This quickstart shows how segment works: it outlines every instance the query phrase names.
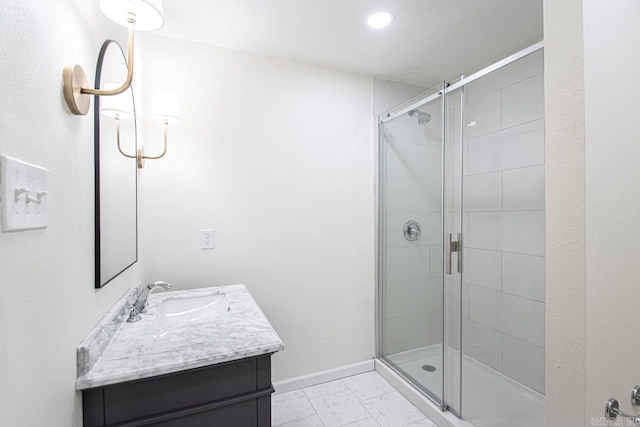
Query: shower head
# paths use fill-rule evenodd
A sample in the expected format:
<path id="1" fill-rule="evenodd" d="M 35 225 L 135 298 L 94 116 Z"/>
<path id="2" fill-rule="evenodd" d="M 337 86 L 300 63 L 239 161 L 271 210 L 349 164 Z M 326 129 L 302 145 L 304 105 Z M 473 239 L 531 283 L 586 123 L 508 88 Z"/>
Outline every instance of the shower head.
<path id="1" fill-rule="evenodd" d="M 426 124 L 431 120 L 431 115 L 427 113 L 415 109 L 408 112 L 409 116 L 412 117 L 416 116 L 418 117 L 418 121 L 419 125 Z"/>

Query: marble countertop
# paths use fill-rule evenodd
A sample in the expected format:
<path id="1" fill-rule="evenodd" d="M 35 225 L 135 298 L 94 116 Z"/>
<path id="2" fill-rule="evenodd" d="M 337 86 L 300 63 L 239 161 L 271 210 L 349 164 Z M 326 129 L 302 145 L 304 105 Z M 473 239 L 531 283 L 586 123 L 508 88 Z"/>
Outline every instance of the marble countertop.
<path id="1" fill-rule="evenodd" d="M 121 313 L 116 320 L 104 319 L 81 344 L 78 350 L 78 376 L 75 389 L 80 390 L 186 370 L 279 351 L 285 349 L 282 341 L 245 286 L 240 284 L 187 290 L 154 293 L 150 296 L 148 312 L 142 315 L 142 320 L 136 323 L 123 323 Z M 188 296 L 203 296 L 221 292 L 226 294 L 230 309 L 227 313 L 214 319 L 179 324 L 159 329 L 155 321 L 159 306 L 167 299 Z M 104 335 L 105 324 L 112 329 L 115 322 L 119 325 L 99 351 L 94 350 L 99 347 L 95 342 L 98 336 Z M 117 303 L 123 304 L 131 300 L 131 290 Z M 114 307 L 106 317 L 122 311 L 120 307 Z M 88 357 L 90 350 L 98 354 Z"/>

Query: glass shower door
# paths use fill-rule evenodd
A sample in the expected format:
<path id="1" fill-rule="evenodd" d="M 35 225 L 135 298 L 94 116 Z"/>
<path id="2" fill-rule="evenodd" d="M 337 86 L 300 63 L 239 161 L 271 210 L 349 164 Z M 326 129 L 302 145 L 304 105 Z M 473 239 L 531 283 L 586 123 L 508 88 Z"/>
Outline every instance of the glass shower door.
<path id="1" fill-rule="evenodd" d="M 380 125 L 379 277 L 379 305 L 378 356 L 402 376 L 435 401 L 443 405 L 444 388 L 443 341 L 444 335 L 443 252 L 444 246 L 443 189 L 443 99 L 440 95 L 434 100 L 394 118 Z"/>

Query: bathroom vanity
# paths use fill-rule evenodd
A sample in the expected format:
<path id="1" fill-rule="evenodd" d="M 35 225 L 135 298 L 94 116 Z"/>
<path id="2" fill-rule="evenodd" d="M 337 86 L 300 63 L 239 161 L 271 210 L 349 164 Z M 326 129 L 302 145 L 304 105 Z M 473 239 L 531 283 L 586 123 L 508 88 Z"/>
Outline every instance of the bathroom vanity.
<path id="1" fill-rule="evenodd" d="M 78 377 L 75 388 L 83 392 L 84 426 L 238 426 L 271 426 L 271 355 L 284 348 L 283 343 L 243 284 L 218 287 L 160 293 L 151 295 L 148 312 L 136 323 L 127 323 L 128 308 L 138 291 L 132 288 L 114 307 L 78 348 Z"/>

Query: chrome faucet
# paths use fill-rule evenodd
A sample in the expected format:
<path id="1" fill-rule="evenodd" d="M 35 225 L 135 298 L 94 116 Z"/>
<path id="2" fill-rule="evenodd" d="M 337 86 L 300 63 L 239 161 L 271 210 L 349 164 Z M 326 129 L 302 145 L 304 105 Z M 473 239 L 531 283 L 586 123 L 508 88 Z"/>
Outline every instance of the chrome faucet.
<path id="1" fill-rule="evenodd" d="M 172 289 L 169 283 L 162 281 L 157 281 L 150 284 L 148 284 L 145 288 L 149 290 L 145 294 L 143 289 L 135 303 L 135 307 L 139 313 L 146 313 L 148 306 L 148 300 L 153 291 L 160 288 L 166 290 Z"/>

